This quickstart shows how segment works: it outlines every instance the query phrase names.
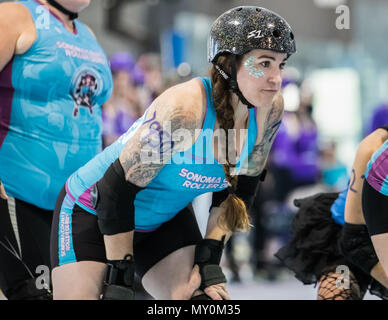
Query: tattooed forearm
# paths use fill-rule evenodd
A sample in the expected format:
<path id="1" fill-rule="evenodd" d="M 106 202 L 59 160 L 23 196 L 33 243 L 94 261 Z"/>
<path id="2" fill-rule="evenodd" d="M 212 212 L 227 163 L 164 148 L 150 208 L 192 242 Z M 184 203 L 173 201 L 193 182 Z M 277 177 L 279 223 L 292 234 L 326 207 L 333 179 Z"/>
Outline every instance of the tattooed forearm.
<path id="1" fill-rule="evenodd" d="M 124 148 L 120 156 L 120 161 L 123 167 L 127 180 L 141 187 L 145 187 L 160 171 L 165 164 L 169 163 L 173 154 L 191 146 L 192 141 L 180 141 L 173 133 L 179 129 L 184 129 L 189 132 L 192 137 L 195 133 L 195 129 L 201 124 L 197 115 L 186 108 L 182 107 L 160 107 L 151 114 L 150 119 L 146 120 L 139 128 L 136 133 L 128 142 Z"/>
<path id="2" fill-rule="evenodd" d="M 264 168 L 270 150 L 274 139 L 277 133 L 281 123 L 281 119 L 283 114 L 283 105 L 273 106 L 267 115 L 264 124 L 264 131 L 261 135 L 263 136 L 258 139 L 251 153 L 248 158 L 248 167 L 246 170 L 246 175 L 257 175 L 261 173 Z"/>
<path id="3" fill-rule="evenodd" d="M 356 183 L 357 184 L 359 184 L 360 183 L 356 181 L 357 179 L 357 175 L 355 170 L 353 167 L 352 171 L 351 178 L 349 182 L 349 191 L 356 193 L 359 191 L 355 188 Z M 361 180 L 365 179 L 365 175 L 363 173 L 360 177 Z"/>

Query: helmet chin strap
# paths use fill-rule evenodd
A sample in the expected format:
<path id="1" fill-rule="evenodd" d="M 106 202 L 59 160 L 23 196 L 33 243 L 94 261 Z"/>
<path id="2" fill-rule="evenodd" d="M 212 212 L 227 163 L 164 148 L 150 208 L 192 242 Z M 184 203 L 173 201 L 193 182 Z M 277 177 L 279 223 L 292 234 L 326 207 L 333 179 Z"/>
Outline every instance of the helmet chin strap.
<path id="1" fill-rule="evenodd" d="M 73 20 L 77 18 L 78 17 L 78 13 L 73 12 L 68 10 L 65 8 L 60 4 L 57 1 L 53 0 L 47 0 L 48 3 L 60 11 L 68 16 L 70 20 Z"/>
<path id="2" fill-rule="evenodd" d="M 232 74 L 230 75 L 223 70 L 221 68 L 218 64 L 214 63 L 216 69 L 227 82 L 230 88 L 238 97 L 242 103 L 248 107 L 248 109 L 256 107 L 248 101 L 247 100 L 243 95 L 238 86 L 237 78 L 236 65 L 236 56 L 232 54 Z"/>

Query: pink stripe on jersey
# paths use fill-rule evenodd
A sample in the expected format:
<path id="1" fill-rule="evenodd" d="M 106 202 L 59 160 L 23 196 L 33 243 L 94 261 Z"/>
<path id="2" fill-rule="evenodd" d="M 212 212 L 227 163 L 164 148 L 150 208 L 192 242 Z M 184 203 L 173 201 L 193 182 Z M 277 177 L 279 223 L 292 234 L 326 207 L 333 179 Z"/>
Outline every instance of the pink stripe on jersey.
<path id="1" fill-rule="evenodd" d="M 95 210 L 91 204 L 90 193 L 94 185 L 93 185 L 85 191 L 79 198 L 78 201 L 89 209 L 95 211 Z"/>
<path id="2" fill-rule="evenodd" d="M 384 181 L 387 179 L 388 171 L 388 148 L 381 153 L 373 163 L 370 170 L 369 170 L 367 178 L 366 178 L 368 182 L 375 190 L 380 192 L 383 186 Z"/>

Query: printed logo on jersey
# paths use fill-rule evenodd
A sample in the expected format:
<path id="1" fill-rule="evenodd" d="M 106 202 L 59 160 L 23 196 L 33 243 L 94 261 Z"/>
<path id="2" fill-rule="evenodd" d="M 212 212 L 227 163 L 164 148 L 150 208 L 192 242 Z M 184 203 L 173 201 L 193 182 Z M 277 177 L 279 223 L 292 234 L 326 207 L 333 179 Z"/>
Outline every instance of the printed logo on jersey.
<path id="1" fill-rule="evenodd" d="M 67 212 L 63 211 L 60 214 L 60 225 L 59 229 L 60 233 L 60 256 L 62 257 L 66 256 L 66 252 L 69 252 L 71 249 L 71 234 L 70 236 L 71 229 L 70 220 L 70 216 Z"/>
<path id="2" fill-rule="evenodd" d="M 222 179 L 221 177 L 217 176 L 208 176 L 199 174 L 189 170 L 183 167 L 178 175 L 186 179 L 181 186 L 191 189 L 212 189 L 216 188 L 221 189 L 228 187 L 228 183 L 226 179 Z"/>
<path id="3" fill-rule="evenodd" d="M 102 80 L 99 74 L 92 67 L 84 65 L 76 71 L 72 80 L 72 84 L 71 95 L 74 101 L 74 105 L 73 116 L 77 117 L 79 113 L 80 107 L 87 108 L 90 114 L 93 114 L 93 107 L 95 104 L 95 100 L 97 96 L 101 93 L 102 89 Z"/>

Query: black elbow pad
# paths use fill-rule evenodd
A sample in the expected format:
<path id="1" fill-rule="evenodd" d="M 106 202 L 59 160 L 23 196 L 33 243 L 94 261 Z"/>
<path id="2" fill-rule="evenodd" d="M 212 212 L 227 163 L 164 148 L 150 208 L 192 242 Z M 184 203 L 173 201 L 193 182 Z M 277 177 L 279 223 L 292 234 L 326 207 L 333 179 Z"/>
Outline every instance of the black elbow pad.
<path id="1" fill-rule="evenodd" d="M 124 171 L 118 159 L 117 158 L 109 167 L 102 178 L 96 183 L 92 192 L 92 202 L 97 213 L 99 227 L 102 234 L 107 235 L 113 235 L 119 233 L 128 232 L 134 230 L 134 202 L 137 193 L 143 189 L 126 180 Z"/>
<path id="2" fill-rule="evenodd" d="M 266 170 L 264 170 L 260 175 L 256 176 L 239 175 L 236 190 L 233 191 L 236 196 L 243 200 L 248 210 L 251 206 L 258 189 L 259 182 L 264 181 L 266 174 Z M 214 207 L 218 207 L 227 197 L 230 189 L 224 189 L 224 190 L 213 193 L 213 197 L 212 204 L 210 208 Z"/>
<path id="3" fill-rule="evenodd" d="M 238 176 L 238 180 L 237 187 L 235 192 L 238 197 L 243 200 L 248 210 L 251 207 L 257 192 L 260 181 L 264 181 L 266 173 L 265 169 L 260 175 L 256 176 L 252 176 L 242 175 Z"/>

